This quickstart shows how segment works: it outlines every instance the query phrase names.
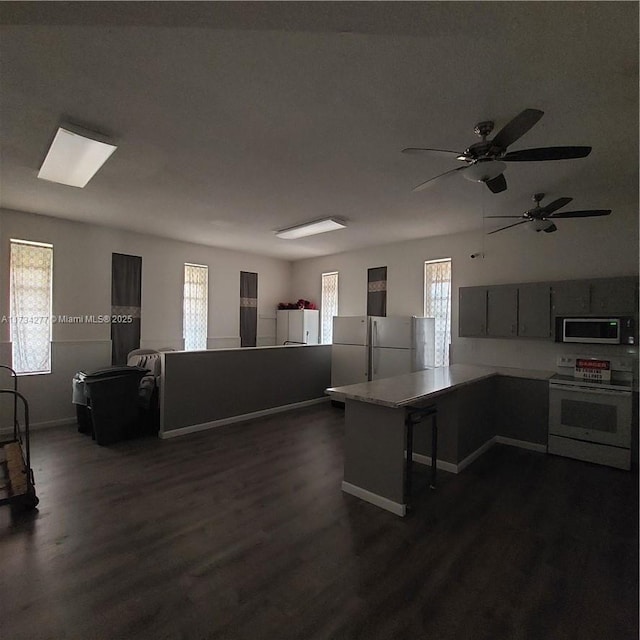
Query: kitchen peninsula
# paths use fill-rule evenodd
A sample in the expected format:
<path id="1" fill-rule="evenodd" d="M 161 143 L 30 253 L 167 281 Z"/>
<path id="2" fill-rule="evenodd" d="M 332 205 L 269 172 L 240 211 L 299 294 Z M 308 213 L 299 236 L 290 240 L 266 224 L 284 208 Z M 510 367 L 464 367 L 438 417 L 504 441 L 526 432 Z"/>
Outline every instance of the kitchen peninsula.
<path id="1" fill-rule="evenodd" d="M 548 407 L 546 385 L 552 372 L 532 371 L 457 364 L 359 384 L 330 388 L 325 391 L 334 399 L 345 402 L 345 455 L 343 491 L 402 516 L 406 515 L 407 501 L 405 482 L 405 456 L 407 449 L 407 416 L 412 412 L 431 407 L 433 415 L 437 416 L 438 432 L 437 467 L 457 473 L 474 460 L 495 442 L 503 441 L 522 444 L 539 451 L 545 451 L 546 425 Z M 522 433 L 534 434 L 524 437 L 528 442 L 502 437 L 496 408 L 499 379 L 504 376 L 525 379 L 532 383 L 537 402 L 535 411 L 530 416 L 534 423 L 533 429 L 525 427 Z M 414 461 L 431 464 L 431 437 L 430 420 L 424 420 L 416 426 L 411 447 Z"/>

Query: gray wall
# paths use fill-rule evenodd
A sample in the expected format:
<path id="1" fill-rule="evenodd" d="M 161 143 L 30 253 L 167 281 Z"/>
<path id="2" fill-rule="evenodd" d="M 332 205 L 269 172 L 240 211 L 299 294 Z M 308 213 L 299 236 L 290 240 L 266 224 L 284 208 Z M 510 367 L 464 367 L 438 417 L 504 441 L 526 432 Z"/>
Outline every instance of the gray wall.
<path id="1" fill-rule="evenodd" d="M 203 424 L 254 412 L 324 397 L 324 389 L 330 386 L 331 345 L 305 346 L 273 347 L 217 350 L 190 352 L 167 352 L 164 356 L 164 373 L 162 392 L 162 424 L 161 431 L 165 432 L 190 426 Z"/>

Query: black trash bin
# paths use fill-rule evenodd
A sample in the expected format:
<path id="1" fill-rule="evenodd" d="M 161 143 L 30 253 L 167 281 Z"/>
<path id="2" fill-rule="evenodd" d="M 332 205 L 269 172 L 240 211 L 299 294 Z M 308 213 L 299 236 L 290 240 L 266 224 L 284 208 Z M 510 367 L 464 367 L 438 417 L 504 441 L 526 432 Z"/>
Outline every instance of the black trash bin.
<path id="1" fill-rule="evenodd" d="M 79 372 L 73 378 L 73 401 L 77 409 L 79 431 L 91 431 L 98 445 L 112 444 L 137 433 L 140 419 L 139 394 L 139 382 L 149 372 L 141 367 L 113 367 L 89 373 Z"/>

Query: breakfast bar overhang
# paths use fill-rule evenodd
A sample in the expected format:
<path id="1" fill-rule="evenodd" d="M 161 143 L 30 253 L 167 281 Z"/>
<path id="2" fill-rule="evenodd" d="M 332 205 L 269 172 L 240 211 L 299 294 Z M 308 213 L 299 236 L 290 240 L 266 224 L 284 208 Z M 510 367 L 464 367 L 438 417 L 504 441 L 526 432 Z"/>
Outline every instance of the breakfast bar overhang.
<path id="1" fill-rule="evenodd" d="M 401 516 L 407 513 L 410 476 L 410 460 L 431 464 L 435 472 L 434 457 L 439 468 L 457 471 L 459 463 L 481 449 L 492 439 L 492 382 L 498 371 L 492 368 L 457 364 L 359 384 L 330 388 L 325 391 L 334 399 L 345 403 L 345 453 L 343 491 Z M 436 452 L 436 430 L 427 427 L 437 415 L 440 441 Z M 413 431 L 415 422 L 426 425 Z"/>

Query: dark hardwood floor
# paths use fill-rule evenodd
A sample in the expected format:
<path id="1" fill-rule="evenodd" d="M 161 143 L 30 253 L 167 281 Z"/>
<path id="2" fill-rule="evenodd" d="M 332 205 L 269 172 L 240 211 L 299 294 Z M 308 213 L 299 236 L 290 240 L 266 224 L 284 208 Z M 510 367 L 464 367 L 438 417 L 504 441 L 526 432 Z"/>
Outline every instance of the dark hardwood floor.
<path id="1" fill-rule="evenodd" d="M 12 520 L 8 508 L 0 509 L 0 636 L 5 640 L 36 639 L 310 639 L 629 640 L 638 638 L 638 474 L 497 445 L 458 476 L 442 473 L 437 491 L 425 489 L 426 470 L 419 470 L 413 512 L 404 520 L 341 492 L 343 415 L 339 409 L 323 405 L 166 441 L 146 439 L 101 448 L 70 426 L 35 433 L 32 448 L 40 509 L 31 517 Z"/>

